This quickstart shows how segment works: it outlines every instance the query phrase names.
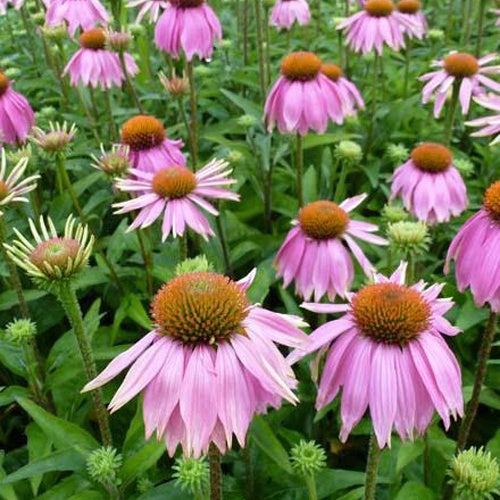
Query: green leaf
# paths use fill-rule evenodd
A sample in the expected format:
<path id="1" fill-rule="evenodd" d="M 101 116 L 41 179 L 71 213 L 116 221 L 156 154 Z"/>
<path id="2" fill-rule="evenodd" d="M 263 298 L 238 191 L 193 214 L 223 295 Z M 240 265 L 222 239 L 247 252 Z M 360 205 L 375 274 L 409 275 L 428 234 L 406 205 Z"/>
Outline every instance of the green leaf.
<path id="1" fill-rule="evenodd" d="M 434 500 L 438 497 L 431 490 L 422 484 L 412 481 L 405 483 L 396 496 L 395 500 Z"/>
<path id="2" fill-rule="evenodd" d="M 7 342 L 0 340 L 0 364 L 4 365 L 8 370 L 15 374 L 26 378 L 27 376 L 23 355 L 22 349 Z"/>
<path id="3" fill-rule="evenodd" d="M 316 483 L 318 487 L 318 498 L 325 498 L 332 495 L 336 492 L 356 486 L 363 485 L 365 480 L 365 472 L 337 469 L 322 469 L 316 476 Z M 378 482 L 380 483 L 384 481 L 384 479 L 378 476 Z"/>
<path id="4" fill-rule="evenodd" d="M 317 193 L 317 172 L 315 167 L 312 165 L 307 168 L 307 169 L 303 177 L 303 188 L 304 202 L 308 203 L 316 200 L 318 196 Z"/>
<path id="5" fill-rule="evenodd" d="M 125 487 L 155 464 L 165 452 L 166 447 L 165 442 L 159 442 L 153 439 L 152 441 L 148 443 L 136 453 L 126 459 L 120 471 L 120 477 L 123 482 L 122 487 Z"/>
<path id="6" fill-rule="evenodd" d="M 15 290 L 10 290 L 0 294 L 0 311 L 5 311 L 18 306 L 18 298 Z M 38 290 L 23 290 L 24 296 L 27 303 L 38 299 L 48 294 L 47 292 Z"/>
<path id="7" fill-rule="evenodd" d="M 185 500 L 187 496 L 185 491 L 183 491 L 175 485 L 175 481 L 169 481 L 169 482 L 162 484 L 151 489 L 139 496 L 136 500 L 162 500 L 166 499 L 171 500 Z"/>
<path id="8" fill-rule="evenodd" d="M 2 483 L 3 478 L 5 478 L 6 474 L 3 468 L 3 463 L 5 456 L 5 452 L 2 450 L 0 450 L 0 497 L 4 500 L 18 500 L 16 493 L 12 485 L 8 484 L 4 485 Z"/>
<path id="9" fill-rule="evenodd" d="M 40 428 L 36 423 L 32 422 L 26 427 L 26 433 L 28 441 L 28 445 L 29 459 L 30 463 L 47 456 L 50 454 L 52 446 L 52 442 Z M 44 474 L 39 474 L 30 478 L 31 487 L 35 497 L 37 496 L 38 490 Z"/>
<path id="10" fill-rule="evenodd" d="M 228 90 L 224 89 L 220 89 L 220 92 L 230 100 L 234 104 L 241 109 L 247 114 L 257 117 L 260 119 L 262 115 L 262 109 L 253 102 L 238 95 Z"/>
<path id="11" fill-rule="evenodd" d="M 413 442 L 409 441 L 402 443 L 399 449 L 397 458 L 396 469 L 396 473 L 399 473 L 405 467 L 413 461 L 417 459 L 423 452 L 424 448 L 424 444 L 422 440 Z"/>
<path id="12" fill-rule="evenodd" d="M 30 394 L 27 388 L 20 386 L 11 386 L 0 389 L 0 407 L 8 405 L 14 402 L 17 396 L 26 397 Z"/>

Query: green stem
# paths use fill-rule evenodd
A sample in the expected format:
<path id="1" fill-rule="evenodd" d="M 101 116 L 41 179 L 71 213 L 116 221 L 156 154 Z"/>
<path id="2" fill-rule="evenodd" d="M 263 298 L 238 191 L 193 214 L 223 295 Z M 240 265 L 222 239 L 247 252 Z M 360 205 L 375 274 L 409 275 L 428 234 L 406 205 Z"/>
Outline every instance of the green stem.
<path id="1" fill-rule="evenodd" d="M 345 193 L 345 185 L 348 172 L 349 168 L 349 164 L 345 161 L 341 161 L 341 168 L 338 182 L 337 183 L 334 196 L 334 200 L 339 203 L 343 200 Z"/>
<path id="2" fill-rule="evenodd" d="M 186 71 L 188 76 L 190 91 L 190 132 L 193 170 L 196 171 L 198 160 L 198 132 L 197 109 L 197 99 L 195 81 L 192 61 L 186 61 Z"/>
<path id="3" fill-rule="evenodd" d="M 181 263 L 188 258 L 188 241 L 187 234 L 186 232 L 183 236 L 179 236 L 178 240 L 179 242 L 179 262 Z"/>
<path id="4" fill-rule="evenodd" d="M 405 52 L 405 63 L 404 84 L 403 96 L 406 100 L 408 93 L 409 74 L 410 62 L 410 56 L 412 41 L 410 37 L 407 42 L 407 46 Z"/>
<path id="5" fill-rule="evenodd" d="M 225 271 L 228 276 L 232 275 L 232 268 L 229 253 L 229 251 L 221 218 L 222 214 L 220 210 L 220 203 L 218 207 L 219 209 L 219 214 L 216 218 L 216 223 L 219 240 L 221 245 L 224 262 L 225 267 Z"/>
<path id="6" fill-rule="evenodd" d="M 454 22 L 453 24 L 454 19 L 453 14 L 454 8 L 454 4 L 455 0 L 449 0 L 447 11 L 447 17 L 445 35 L 445 43 L 447 42 L 451 34 L 453 27 Z"/>
<path id="7" fill-rule="evenodd" d="M 317 494 L 315 479 L 314 475 L 310 474 L 306 476 L 305 477 L 305 481 L 307 486 L 308 492 L 309 500 L 317 500 L 318 497 Z"/>
<path id="8" fill-rule="evenodd" d="M 450 144 L 452 136 L 454 121 L 455 117 L 459 99 L 459 90 L 461 82 L 456 80 L 453 85 L 453 89 L 452 94 L 451 101 L 449 105 L 448 112 L 445 124 L 445 144 L 448 145 Z"/>
<path id="9" fill-rule="evenodd" d="M 210 500 L 222 500 L 222 474 L 220 458 L 220 452 L 214 444 L 211 444 L 209 450 L 210 483 Z"/>
<path id="10" fill-rule="evenodd" d="M 248 64 L 248 57 L 249 49 L 248 51 L 249 46 L 248 39 L 248 24 L 249 24 L 248 20 L 249 6 L 248 7 L 249 0 L 244 0 L 243 11 L 243 34 L 242 32 L 243 40 L 243 64 L 245 68 Z"/>
<path id="11" fill-rule="evenodd" d="M 370 122 L 368 128 L 364 151 L 364 157 L 365 159 L 371 147 L 371 145 L 375 123 L 375 116 L 377 104 L 377 99 L 378 79 L 378 60 L 380 56 L 375 51 L 373 66 L 373 71 L 372 94 L 371 99 Z"/>
<path id="12" fill-rule="evenodd" d="M 297 197 L 299 205 L 299 208 L 303 206 L 304 202 L 303 197 L 303 187 L 302 183 L 303 173 L 303 149 L 302 136 L 298 133 L 296 136 L 296 183 Z"/>
<path id="13" fill-rule="evenodd" d="M 109 128 L 109 132 L 112 142 L 116 142 L 117 138 L 118 138 L 116 126 L 113 116 L 112 111 L 113 107 L 112 102 L 112 98 L 110 90 L 106 90 L 105 92 L 106 110 L 108 115 L 109 123 L 108 122 Z"/>
<path id="14" fill-rule="evenodd" d="M 496 312 L 490 311 L 488 322 L 482 338 L 475 375 L 472 396 L 470 400 L 460 427 L 456 447 L 456 452 L 463 450 L 467 443 L 471 428 L 475 418 L 479 404 L 480 396 L 483 384 L 486 376 L 487 364 L 496 332 L 497 316 Z"/>
<path id="15" fill-rule="evenodd" d="M 406 279 L 408 285 L 410 285 L 414 283 L 415 277 L 415 259 L 414 255 L 411 251 L 408 255 L 408 263 Z"/>
<path id="16" fill-rule="evenodd" d="M 272 203 L 272 181 L 273 167 L 273 163 L 271 162 L 268 170 L 265 177 L 264 194 L 264 209 L 265 223 L 268 230 L 270 233 L 272 227 L 271 223 Z"/>
<path id="17" fill-rule="evenodd" d="M 101 142 L 99 136 L 98 128 L 96 123 L 95 118 L 90 111 L 86 103 L 80 88 L 75 86 L 75 90 L 79 101 L 83 111 L 89 121 L 94 138 L 97 142 Z"/>
<path id="18" fill-rule="evenodd" d="M 472 0 L 468 0 L 467 13 L 466 12 L 465 24 L 464 45 L 465 47 L 469 45 L 473 19 L 473 13 L 474 1 Z"/>
<path id="19" fill-rule="evenodd" d="M 30 27 L 29 17 L 26 12 L 25 6 L 23 5 L 20 10 L 23 24 L 26 31 L 27 39 L 28 37 L 28 42 L 30 47 L 31 57 L 34 63 L 38 69 L 39 65 L 37 55 L 37 51 L 35 43 L 32 34 L 33 30 L 31 26 Z"/>
<path id="20" fill-rule="evenodd" d="M 476 57 L 480 57 L 481 52 L 482 48 L 483 28 L 484 16 L 486 1 L 487 0 L 480 0 L 479 10 L 478 27 L 478 36 L 476 46 Z"/>
<path id="21" fill-rule="evenodd" d="M 317 0 L 317 11 L 316 30 L 316 36 L 318 36 L 320 35 L 321 27 L 321 14 L 322 16 L 321 9 L 321 0 Z"/>
<path id="22" fill-rule="evenodd" d="M 96 368 L 91 345 L 84 326 L 81 310 L 74 290 L 70 282 L 64 280 L 57 289 L 57 295 L 65 311 L 67 317 L 71 325 L 77 341 L 86 376 L 88 381 L 94 379 L 97 375 Z M 107 410 L 106 410 L 101 389 L 92 390 L 92 397 L 102 441 L 105 446 L 111 446 L 112 440 Z"/>
<path id="23" fill-rule="evenodd" d="M 430 461 L 430 450 L 428 436 L 428 432 L 426 431 L 423 436 L 424 444 L 423 461 L 423 465 L 424 485 L 429 487 L 431 474 Z"/>
<path id="24" fill-rule="evenodd" d="M 261 89 L 261 98 L 264 100 L 266 96 L 266 86 L 264 62 L 263 42 L 262 23 L 262 0 L 254 0 L 255 15 L 256 23 L 257 47 L 258 53 L 259 75 L 260 85 Z"/>
<path id="25" fill-rule="evenodd" d="M 265 56 L 266 78 L 266 82 L 271 82 L 271 66 L 270 45 L 271 47 L 270 38 L 270 31 L 268 22 L 264 22 L 264 29 L 266 46 L 265 49 Z M 267 8 L 265 11 L 265 19 L 269 19 L 269 12 Z"/>
<path id="26" fill-rule="evenodd" d="M 129 93 L 137 108 L 140 114 L 144 114 L 144 110 L 140 102 L 139 98 L 132 82 L 126 66 L 125 56 L 123 50 L 119 51 L 119 56 L 120 62 L 125 80 L 126 85 L 128 89 Z"/>
<path id="27" fill-rule="evenodd" d="M 153 286 L 153 282 L 151 270 L 151 266 L 152 264 L 149 252 L 147 251 L 142 232 L 142 229 L 138 228 L 135 232 L 136 232 L 140 249 L 141 254 L 144 264 L 148 293 L 151 298 L 154 291 Z"/>
<path id="28" fill-rule="evenodd" d="M 192 160 L 196 157 L 195 140 L 192 136 L 192 131 L 189 123 L 184 105 L 184 102 L 182 98 L 178 98 L 179 113 L 182 121 L 186 129 L 187 135 L 189 139 L 189 147 Z"/>
<path id="29" fill-rule="evenodd" d="M 375 500 L 376 485 L 377 481 L 377 476 L 378 468 L 380 460 L 380 454 L 381 450 L 378 446 L 376 438 L 372 431 L 370 438 L 365 477 L 365 485 L 364 500 Z"/>

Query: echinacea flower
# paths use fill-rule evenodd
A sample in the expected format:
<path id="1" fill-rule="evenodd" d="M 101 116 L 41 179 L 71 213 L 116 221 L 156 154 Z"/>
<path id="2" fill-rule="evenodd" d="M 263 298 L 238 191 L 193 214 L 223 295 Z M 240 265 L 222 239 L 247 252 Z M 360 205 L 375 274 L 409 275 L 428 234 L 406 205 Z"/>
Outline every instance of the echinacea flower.
<path id="1" fill-rule="evenodd" d="M 346 44 L 350 46 L 353 51 L 365 54 L 370 52 L 375 49 L 378 54 L 382 54 L 384 43 L 395 51 L 405 47 L 403 32 L 403 26 L 411 26 L 411 21 L 398 11 L 391 0 L 367 0 L 363 6 L 363 10 L 349 17 L 341 22 L 337 27 L 338 30 L 347 30 Z"/>
<path id="2" fill-rule="evenodd" d="M 449 221 L 451 217 L 460 215 L 466 207 L 468 203 L 466 187 L 460 173 L 453 164 L 453 155 L 449 149 L 438 143 L 427 142 L 416 147 L 412 150 L 410 159 L 396 169 L 392 177 L 390 201 L 396 197 L 401 196 L 406 209 L 420 220 L 430 225 Z"/>
<path id="3" fill-rule="evenodd" d="M 435 94 L 434 111 L 434 117 L 439 117 L 449 93 L 454 85 L 459 86 L 458 95 L 463 116 L 468 113 L 472 96 L 484 94 L 487 88 L 500 93 L 500 84 L 485 75 L 490 74 L 500 74 L 500 66 L 485 66 L 497 58 L 496 54 L 490 54 L 478 59 L 471 54 L 459 52 L 452 52 L 442 60 L 433 62 L 431 66 L 440 68 L 438 70 L 422 75 L 419 80 L 426 83 L 422 91 L 422 103 L 427 103 Z"/>
<path id="4" fill-rule="evenodd" d="M 20 202 L 28 203 L 29 201 L 24 195 L 36 189 L 36 181 L 41 177 L 37 174 L 29 176 L 21 180 L 28 164 L 28 158 L 21 158 L 7 175 L 7 157 L 3 147 L 1 151 L 0 172 L 0 207 L 4 207 L 11 203 Z M 0 211 L 0 216 L 4 215 L 1 209 Z"/>
<path id="5" fill-rule="evenodd" d="M 182 77 L 177 77 L 174 69 L 172 77 L 168 78 L 161 70 L 158 75 L 161 83 L 167 92 L 174 98 L 181 98 L 189 92 L 189 80 L 184 73 Z"/>
<path id="6" fill-rule="evenodd" d="M 279 30 L 283 29 L 290 30 L 294 22 L 297 22 L 301 26 L 309 24 L 311 16 L 309 6 L 306 0 L 277 0 L 270 13 L 270 25 L 277 27 Z"/>
<path id="7" fill-rule="evenodd" d="M 427 22 L 425 16 L 422 11 L 422 5 L 420 1 L 416 0 L 400 0 L 396 5 L 398 11 L 408 19 L 411 23 L 402 24 L 401 28 L 404 34 L 407 34 L 409 38 L 414 38 L 421 39 L 425 36 L 427 29 Z"/>
<path id="8" fill-rule="evenodd" d="M 321 72 L 332 81 L 337 90 L 338 99 L 343 103 L 348 103 L 343 109 L 345 116 L 348 116 L 354 114 L 354 108 L 364 109 L 364 101 L 357 87 L 349 80 L 345 77 L 342 68 L 334 64 L 329 63 L 321 65 Z"/>
<path id="9" fill-rule="evenodd" d="M 311 333 L 307 353 L 319 351 L 327 354 L 319 385 L 316 407 L 319 411 L 330 403 L 342 388 L 340 407 L 341 425 L 340 438 L 344 443 L 368 408 L 379 447 L 390 446 L 393 426 L 402 440 L 413 439 L 415 430 L 421 436 L 430 424 L 435 408 L 448 430 L 451 414 L 455 419 L 463 414 L 463 403 L 460 368 L 454 355 L 441 335 L 456 335 L 461 331 L 452 326 L 443 316 L 453 305 L 453 300 L 437 298 L 445 284 L 434 284 L 429 287 L 422 280 L 410 286 L 405 286 L 406 263 L 402 263 L 389 279 L 379 273 L 374 276 L 374 283 L 365 286 L 356 293 L 350 295 L 348 304 L 304 303 L 302 307 L 317 313 L 345 313 L 341 318 L 326 323 Z M 292 352 L 288 359 L 293 362 L 305 355 L 304 351 Z"/>
<path id="10" fill-rule="evenodd" d="M 131 178 L 117 180 L 116 187 L 120 190 L 133 193 L 141 193 L 137 197 L 114 205 L 118 210 L 114 213 L 121 214 L 139 210 L 139 213 L 126 232 L 131 231 L 139 227 L 147 227 L 163 214 L 162 236 L 164 242 L 170 233 L 175 237 L 184 235 L 186 225 L 206 239 L 214 234 L 207 220 L 200 210 L 200 207 L 215 216 L 220 212 L 204 198 L 208 197 L 216 199 L 239 200 L 239 195 L 223 188 L 236 182 L 228 177 L 233 170 L 228 168 L 228 162 L 217 160 L 213 160 L 203 168 L 195 173 L 183 166 L 165 166 L 152 173 L 130 168 Z"/>
<path id="11" fill-rule="evenodd" d="M 205 0 L 171 0 L 155 26 L 155 42 L 158 48 L 168 53 L 174 58 L 179 58 L 181 48 L 189 62 L 196 55 L 201 59 L 208 60 L 212 57 L 215 39 L 222 40 L 222 29 L 218 17 Z"/>
<path id="12" fill-rule="evenodd" d="M 5 142 L 9 144 L 14 144 L 17 142 L 25 142 L 25 141 L 35 122 L 35 117 L 32 109 L 26 98 L 21 94 L 13 90 L 12 85 L 8 78 L 4 73 L 0 71 L 0 142 Z"/>
<path id="13" fill-rule="evenodd" d="M 344 117 L 354 113 L 352 97 L 346 94 L 339 85 L 334 82 L 321 71 L 322 65 L 320 58 L 312 52 L 293 52 L 284 57 L 281 64 L 281 75 L 273 86 L 267 98 L 264 110 L 265 120 L 269 131 L 277 124 L 280 133 L 299 133 L 305 136 L 310 129 L 318 133 L 324 133 L 328 125 L 328 120 L 332 120 L 338 124 L 343 123 Z"/>
<path id="14" fill-rule="evenodd" d="M 84 31 L 90 30 L 98 24 L 105 26 L 109 23 L 109 15 L 103 5 L 97 0 L 51 0 L 47 8 L 46 19 L 47 26 L 57 26 L 67 22 L 69 35 L 73 36 L 79 27 Z"/>
<path id="15" fill-rule="evenodd" d="M 490 144 L 491 145 L 497 144 L 500 140 L 500 96 L 494 95 L 475 97 L 474 101 L 484 108 L 493 110 L 498 114 L 475 119 L 466 122 L 466 125 L 474 127 L 482 127 L 481 129 L 471 134 L 471 136 L 475 137 L 496 136 Z"/>
<path id="16" fill-rule="evenodd" d="M 130 8 L 140 6 L 140 8 L 135 23 L 140 24 L 143 19 L 149 11 L 149 21 L 154 24 L 158 19 L 161 11 L 168 7 L 168 1 L 158 0 L 132 0 L 127 3 L 127 7 Z"/>
<path id="17" fill-rule="evenodd" d="M 184 166 L 186 163 L 186 159 L 181 150 L 183 144 L 181 140 L 171 140 L 166 137 L 163 125 L 159 120 L 152 116 L 146 115 L 137 115 L 126 121 L 122 128 L 121 135 L 121 139 L 123 144 L 128 146 L 130 150 L 130 159 L 133 168 L 146 172 L 155 172 L 157 169 L 162 168 L 166 165 L 175 165 Z"/>
<path id="18" fill-rule="evenodd" d="M 66 221 L 63 236 L 59 236 L 51 219 L 40 217 L 38 230 L 33 221 L 29 219 L 30 230 L 35 241 L 33 244 L 14 227 L 14 231 L 18 239 L 13 241 L 12 245 L 4 245 L 11 259 L 32 278 L 40 282 L 46 282 L 66 280 L 72 278 L 86 266 L 92 250 L 94 240 L 94 236 L 89 234 L 88 227 L 77 223 L 71 214 Z"/>
<path id="19" fill-rule="evenodd" d="M 62 122 L 64 124 L 49 122 L 49 130 L 44 132 L 41 128 L 35 127 L 33 131 L 33 141 L 43 150 L 48 153 L 59 153 L 64 152 L 76 134 L 77 128 L 75 124 L 73 124 L 68 128 L 67 122 Z"/>
<path id="20" fill-rule="evenodd" d="M 499 258 L 500 238 L 500 179 L 491 185 L 486 191 L 482 208 L 463 225 L 453 240 L 449 248 L 446 259 L 445 272 L 448 273 L 451 260 L 455 261 L 455 275 L 460 292 L 470 287 L 476 305 L 482 307 L 487 301 L 494 312 L 500 313 L 500 262 Z"/>
<path id="21" fill-rule="evenodd" d="M 220 274 L 209 272 L 195 272 L 181 275 L 167 282 L 156 294 L 151 309 L 155 328 L 129 349 L 113 360 L 99 376 L 85 386 L 83 390 L 88 391 L 103 385 L 132 365 L 108 407 L 114 413 L 139 393 L 143 392 L 143 415 L 147 439 L 155 432 L 158 439 L 165 439 L 168 453 L 172 456 L 180 443 L 185 456 L 198 457 L 207 451 L 212 442 L 223 453 L 231 448 L 233 433 L 243 447 L 248 427 L 255 413 L 265 413 L 268 405 L 278 407 L 284 398 L 294 404 L 298 401 L 292 390 L 298 385 L 293 372 L 274 343 L 302 349 L 307 345 L 308 337 L 297 327 L 304 325 L 298 317 L 271 312 L 249 302 L 245 292 L 253 280 L 254 272 L 238 283 Z"/>
<path id="22" fill-rule="evenodd" d="M 105 31 L 101 28 L 95 28 L 83 32 L 79 38 L 80 48 L 72 57 L 65 68 L 63 74 L 69 73 L 72 86 L 76 86 L 80 83 L 85 86 L 97 87 L 98 85 L 103 89 L 110 89 L 113 85 L 120 86 L 125 80 L 125 78 L 118 54 L 107 49 Z M 131 76 L 137 74 L 138 68 L 131 55 L 127 53 L 123 53 L 127 72 Z"/>
<path id="23" fill-rule="evenodd" d="M 101 144 L 100 148 L 101 152 L 101 156 L 91 155 L 94 162 L 90 165 L 111 177 L 120 177 L 128 173 L 130 166 L 130 160 L 129 158 L 130 150 L 127 145 L 117 144 L 112 145 L 111 151 L 105 151 L 104 146 Z"/>
<path id="24" fill-rule="evenodd" d="M 332 301 L 337 294 L 344 298 L 352 284 L 354 277 L 354 269 L 352 259 L 344 244 L 345 243 L 361 266 L 367 276 L 371 276 L 375 269 L 353 238 L 357 238 L 376 245 L 387 245 L 386 240 L 372 233 L 378 230 L 377 225 L 351 219 L 349 213 L 365 200 L 366 193 L 345 200 L 338 205 L 331 201 L 323 200 L 312 202 L 300 209 L 298 220 L 292 220 L 293 227 L 289 232 L 275 259 L 278 278 L 283 277 L 285 287 L 294 281 L 297 294 L 308 300 L 314 291 L 315 300 L 319 300 L 326 292 Z"/>

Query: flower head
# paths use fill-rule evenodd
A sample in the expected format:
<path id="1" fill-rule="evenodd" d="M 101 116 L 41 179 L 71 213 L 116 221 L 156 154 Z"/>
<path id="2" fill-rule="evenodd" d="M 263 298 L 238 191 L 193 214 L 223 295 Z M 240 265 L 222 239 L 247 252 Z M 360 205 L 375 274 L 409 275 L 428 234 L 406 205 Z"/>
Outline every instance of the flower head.
<path id="1" fill-rule="evenodd" d="M 68 128 L 67 122 L 62 123 L 64 124 L 50 122 L 50 130 L 46 132 L 36 126 L 33 131 L 33 141 L 43 150 L 48 153 L 61 153 L 65 152 L 69 144 L 73 139 L 77 132 L 77 128 L 75 124 L 73 124 Z"/>
<path id="2" fill-rule="evenodd" d="M 159 291 L 152 302 L 152 315 L 155 328 L 132 347 L 114 359 L 100 375 L 85 386 L 84 391 L 91 390 L 104 384 L 132 365 L 122 384 L 110 403 L 110 409 L 114 412 L 140 392 L 144 391 L 143 412 L 147 439 L 156 431 L 158 439 L 166 439 L 168 453 L 172 456 L 180 443 L 185 456 L 199 457 L 213 442 L 223 454 L 231 446 L 233 433 L 243 447 L 248 427 L 254 414 L 265 412 L 268 404 L 278 408 L 283 398 L 295 404 L 297 400 L 292 391 L 297 383 L 292 371 L 274 342 L 303 349 L 308 337 L 297 328 L 303 324 L 298 317 L 271 312 L 249 302 L 245 291 L 253 282 L 254 272 L 239 282 L 213 272 L 195 272 L 178 276 L 167 282 Z"/>
<path id="3" fill-rule="evenodd" d="M 346 200 L 339 204 L 326 200 L 315 201 L 305 206 L 300 210 L 298 219 L 292 221 L 293 228 L 289 232 L 275 259 L 275 264 L 278 271 L 277 276 L 284 279 L 284 288 L 294 281 L 297 294 L 308 300 L 314 291 L 315 300 L 319 300 L 326 292 L 332 301 L 336 294 L 345 297 L 352 284 L 354 277 L 354 269 L 352 259 L 344 244 L 353 254 L 367 276 L 372 276 L 374 268 L 353 238 L 357 238 L 376 245 L 387 245 L 387 240 L 373 234 L 379 229 L 376 225 L 351 219 L 350 212 L 366 199 L 366 193 Z"/>
<path id="4" fill-rule="evenodd" d="M 94 450 L 87 456 L 87 470 L 92 479 L 104 485 L 119 485 L 119 480 L 116 473 L 122 464 L 122 457 L 115 448 L 109 447 L 102 447 Z"/>
<path id="5" fill-rule="evenodd" d="M 186 225 L 205 238 L 214 234 L 207 220 L 199 209 L 202 208 L 217 217 L 219 211 L 204 198 L 208 197 L 218 199 L 239 200 L 239 195 L 223 188 L 237 181 L 228 178 L 232 171 L 226 161 L 214 160 L 196 173 L 183 166 L 167 166 L 158 170 L 154 173 L 143 172 L 137 169 L 131 169 L 130 174 L 136 178 L 118 179 L 115 186 L 122 191 L 141 194 L 137 197 L 114 205 L 118 210 L 114 213 L 119 214 L 140 210 L 138 215 L 127 231 L 131 231 L 139 227 L 148 227 L 163 213 L 162 236 L 164 242 L 171 231 L 175 237 L 184 235 Z"/>
<path id="6" fill-rule="evenodd" d="M 396 4 L 397 10 L 411 22 L 407 24 L 401 24 L 402 31 L 407 34 L 410 38 L 414 38 L 422 39 L 427 31 L 427 22 L 422 10 L 422 5 L 420 1 L 416 0 L 401 0 Z"/>
<path id="7" fill-rule="evenodd" d="M 106 45 L 110 48 L 117 51 L 125 51 L 129 46 L 132 40 L 132 35 L 127 31 L 114 31 L 107 29 L 105 35 Z"/>
<path id="8" fill-rule="evenodd" d="M 35 336 L 37 332 L 36 324 L 28 319 L 16 319 L 7 325 L 5 329 L 6 333 L 6 339 L 10 342 L 16 345 L 20 346 L 28 344 Z"/>
<path id="9" fill-rule="evenodd" d="M 500 96 L 494 95 L 475 97 L 474 101 L 484 108 L 493 110 L 497 114 L 485 117 L 479 118 L 466 122 L 466 125 L 474 127 L 482 127 L 478 130 L 470 135 L 476 137 L 495 136 L 490 144 L 491 145 L 498 144 L 500 141 Z"/>
<path id="10" fill-rule="evenodd" d="M 326 466 L 326 454 L 322 447 L 317 444 L 313 441 L 309 441 L 301 440 L 300 442 L 293 446 L 290 452 L 290 456 L 293 468 L 303 476 L 309 476 L 313 475 Z"/>
<path id="11" fill-rule="evenodd" d="M 324 324 L 311 334 L 307 352 L 328 351 L 319 386 L 316 408 L 321 409 L 332 401 L 342 386 L 340 439 L 344 442 L 368 408 L 379 447 L 390 446 L 392 427 L 396 430 L 402 440 L 412 439 L 415 430 L 420 434 L 424 433 L 431 421 L 434 409 L 439 413 L 447 429 L 450 424 L 450 416 L 461 416 L 463 412 L 460 369 L 453 354 L 441 336 L 460 333 L 443 316 L 453 305 L 452 299 L 437 299 L 444 284 L 434 284 L 428 288 L 422 280 L 413 285 L 405 285 L 406 263 L 402 263 L 390 278 L 375 273 L 373 283 L 350 295 L 348 304 L 303 303 L 302 307 L 317 313 L 345 313 L 341 318 Z M 305 355 L 297 350 L 288 357 L 293 362 Z"/>
<path id="12" fill-rule="evenodd" d="M 185 74 L 181 77 L 176 77 L 175 70 L 171 78 L 169 78 L 162 72 L 159 73 L 159 78 L 166 91 L 175 98 L 180 98 L 187 94 L 189 90 L 189 81 Z"/>
<path id="13" fill-rule="evenodd" d="M 209 467 L 206 461 L 202 457 L 201 459 L 180 457 L 172 467 L 174 471 L 173 476 L 175 478 L 175 482 L 183 491 L 185 490 L 192 494 L 200 494 L 207 485 L 209 481 Z"/>
<path id="14" fill-rule="evenodd" d="M 101 171 L 112 178 L 117 177 L 122 177 L 129 173 L 130 166 L 129 151 L 129 146 L 121 144 L 113 144 L 111 151 L 106 152 L 103 145 L 101 143 L 101 154 L 99 157 L 92 155 L 93 162 L 91 166 Z"/>
<path id="15" fill-rule="evenodd" d="M 306 0 L 277 0 L 272 9 L 270 15 L 269 24 L 278 28 L 278 30 L 285 29 L 290 30 L 295 21 L 301 26 L 309 24 L 311 16 L 309 6 Z"/>
<path id="16" fill-rule="evenodd" d="M 140 24 L 143 19 L 149 11 L 149 22 L 156 23 L 162 10 L 164 10 L 169 5 L 167 1 L 161 0 L 132 0 L 127 3 L 127 7 L 130 8 L 140 6 L 140 8 L 135 23 Z"/>

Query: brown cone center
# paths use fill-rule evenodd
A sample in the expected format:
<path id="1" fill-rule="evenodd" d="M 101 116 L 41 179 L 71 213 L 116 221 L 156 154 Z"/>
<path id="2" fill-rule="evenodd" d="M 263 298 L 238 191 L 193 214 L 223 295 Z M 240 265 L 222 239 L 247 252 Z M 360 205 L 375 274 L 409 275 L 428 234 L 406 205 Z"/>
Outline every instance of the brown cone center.
<path id="1" fill-rule="evenodd" d="M 347 213 L 335 203 L 327 200 L 320 200 L 309 204 L 303 207 L 299 213 L 299 221 L 302 231 L 309 237 L 317 240 L 321 240 L 333 238 L 341 236 L 347 227 L 349 220 Z"/>
<path id="2" fill-rule="evenodd" d="M 402 0 L 397 3 L 397 7 L 398 11 L 404 14 L 415 14 L 421 10 L 421 4 L 419 1 L 415 0 Z"/>
<path id="3" fill-rule="evenodd" d="M 321 72 L 331 80 L 333 81 L 337 81 L 343 74 L 343 73 L 342 69 L 338 66 L 334 64 L 323 64 L 321 67 Z"/>
<path id="4" fill-rule="evenodd" d="M 444 58 L 444 68 L 447 73 L 458 78 L 470 77 L 477 73 L 479 69 L 479 63 L 475 57 L 467 53 L 453 53 Z"/>
<path id="5" fill-rule="evenodd" d="M 487 211 L 494 220 L 500 222 L 500 180 L 495 182 L 486 190 L 484 198 L 484 206 Z M 500 253 L 500 248 L 498 250 Z"/>
<path id="6" fill-rule="evenodd" d="M 95 28 L 83 32 L 80 36 L 79 40 L 81 47 L 94 50 L 99 50 L 105 48 L 106 39 L 104 30 L 100 28 Z"/>
<path id="7" fill-rule="evenodd" d="M 123 143 L 127 144 L 133 151 L 146 150 L 158 146 L 162 143 L 165 137 L 165 133 L 163 125 L 159 120 L 152 116 L 142 115 L 138 115 L 128 120 L 123 126 L 121 135 Z"/>
<path id="8" fill-rule="evenodd" d="M 445 171 L 452 164 L 453 158 L 451 151 L 441 144 L 428 142 L 420 145 L 413 149 L 411 153 L 411 157 L 415 165 L 422 171 L 432 173 L 437 173 Z"/>
<path id="9" fill-rule="evenodd" d="M 281 65 L 281 72 L 287 79 L 292 80 L 306 81 L 314 79 L 317 76 L 321 69 L 321 60 L 315 53 L 302 51 L 300 52 L 294 52 L 287 55 L 283 58 Z"/>
<path id="10" fill-rule="evenodd" d="M 80 245 L 78 241 L 74 239 L 56 237 L 58 238 L 51 238 L 38 244 L 31 254 L 30 259 L 33 264 L 41 270 L 45 272 L 45 263 L 49 264 L 52 267 L 57 267 L 63 270 L 69 263 L 69 259 L 74 261 L 80 250 Z"/>
<path id="11" fill-rule="evenodd" d="M 364 5 L 364 10 L 374 17 L 384 17 L 388 16 L 393 12 L 394 8 L 394 3 L 390 0 L 368 0 Z"/>
<path id="12" fill-rule="evenodd" d="M 10 84 L 9 81 L 8 77 L 2 72 L 0 72 L 0 98 L 8 89 Z"/>
<path id="13" fill-rule="evenodd" d="M 154 192 L 160 196 L 166 198 L 180 198 L 185 196 L 190 193 L 195 189 L 197 184 L 195 174 L 185 167 L 176 166 L 174 167 L 164 168 L 155 173 L 152 183 Z"/>

